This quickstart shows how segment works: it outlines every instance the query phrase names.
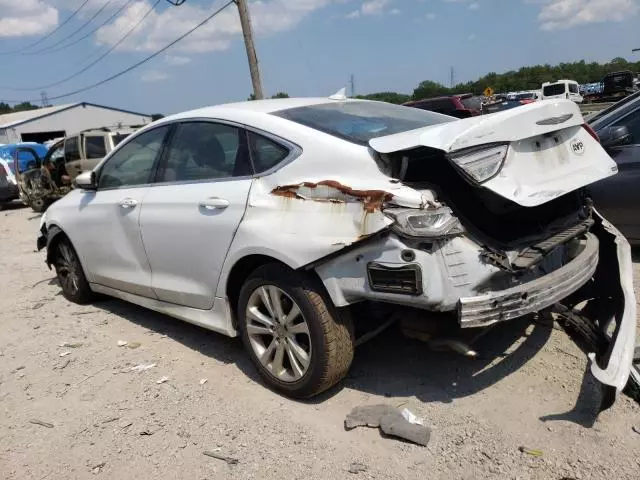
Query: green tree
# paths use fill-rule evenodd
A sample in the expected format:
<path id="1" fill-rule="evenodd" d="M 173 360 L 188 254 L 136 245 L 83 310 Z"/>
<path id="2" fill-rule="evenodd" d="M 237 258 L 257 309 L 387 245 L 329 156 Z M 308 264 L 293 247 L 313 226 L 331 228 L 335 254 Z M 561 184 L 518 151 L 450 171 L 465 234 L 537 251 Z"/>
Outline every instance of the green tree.
<path id="1" fill-rule="evenodd" d="M 379 92 L 366 95 L 359 95 L 354 98 L 372 100 L 396 104 L 401 104 L 406 102 L 410 100 L 411 96 L 406 94 L 394 92 Z"/>
<path id="2" fill-rule="evenodd" d="M 287 93 L 283 92 L 279 92 L 277 93 L 270 98 L 274 99 L 285 98 L 290 98 L 290 97 Z"/>
<path id="3" fill-rule="evenodd" d="M 13 111 L 15 112 L 32 110 L 40 108 L 38 106 L 34 105 L 29 102 L 23 102 L 18 104 L 17 104 L 13 107 Z"/>
<path id="4" fill-rule="evenodd" d="M 451 91 L 450 89 L 439 83 L 429 80 L 425 80 L 420 83 L 413 93 L 413 99 L 417 100 L 420 99 L 440 96 L 449 94 Z"/>

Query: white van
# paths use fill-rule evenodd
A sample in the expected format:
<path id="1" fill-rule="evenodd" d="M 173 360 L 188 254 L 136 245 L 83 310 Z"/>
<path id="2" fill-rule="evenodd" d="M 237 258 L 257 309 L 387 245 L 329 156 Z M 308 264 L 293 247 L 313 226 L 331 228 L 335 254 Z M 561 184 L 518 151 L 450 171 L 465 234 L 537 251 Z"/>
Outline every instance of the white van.
<path id="1" fill-rule="evenodd" d="M 560 80 L 553 82 L 545 82 L 542 86 L 542 100 L 563 98 L 572 100 L 577 103 L 583 103 L 583 98 L 579 92 L 579 84 L 573 80 Z"/>

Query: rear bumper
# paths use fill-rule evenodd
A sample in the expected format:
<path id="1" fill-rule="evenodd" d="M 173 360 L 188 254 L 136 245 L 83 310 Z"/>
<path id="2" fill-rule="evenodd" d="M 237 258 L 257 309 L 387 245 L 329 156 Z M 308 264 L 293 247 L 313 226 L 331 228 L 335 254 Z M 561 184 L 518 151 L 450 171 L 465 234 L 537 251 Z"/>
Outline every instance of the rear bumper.
<path id="1" fill-rule="evenodd" d="M 517 318 L 547 308 L 567 297 L 588 282 L 595 272 L 599 261 L 599 240 L 594 234 L 587 234 L 584 248 L 582 252 L 568 264 L 549 274 L 532 281 L 504 290 L 473 297 L 461 298 L 458 307 L 459 321 L 462 327 L 480 327 Z"/>
<path id="2" fill-rule="evenodd" d="M 6 202 L 14 200 L 19 198 L 19 191 L 17 186 L 11 183 L 7 182 L 6 184 L 0 187 L 0 202 Z"/>

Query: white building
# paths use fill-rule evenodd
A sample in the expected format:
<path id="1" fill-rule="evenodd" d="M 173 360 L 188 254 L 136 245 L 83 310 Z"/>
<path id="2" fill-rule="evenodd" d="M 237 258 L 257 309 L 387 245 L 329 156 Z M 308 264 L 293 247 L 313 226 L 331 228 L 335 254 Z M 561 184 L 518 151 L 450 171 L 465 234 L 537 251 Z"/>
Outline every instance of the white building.
<path id="1" fill-rule="evenodd" d="M 0 144 L 7 144 L 28 141 L 41 143 L 51 139 L 73 134 L 91 128 L 144 125 L 152 121 L 150 115 L 83 102 L 78 103 L 54 106 L 33 110 L 0 115 Z"/>

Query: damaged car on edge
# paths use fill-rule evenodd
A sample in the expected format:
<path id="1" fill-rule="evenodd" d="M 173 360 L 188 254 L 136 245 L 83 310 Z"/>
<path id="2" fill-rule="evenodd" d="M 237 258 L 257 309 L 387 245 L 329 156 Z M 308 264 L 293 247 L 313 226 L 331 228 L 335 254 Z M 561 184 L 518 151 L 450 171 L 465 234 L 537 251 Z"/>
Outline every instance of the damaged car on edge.
<path id="1" fill-rule="evenodd" d="M 65 298 L 78 303 L 90 302 L 96 294 L 111 295 L 230 336 L 240 335 L 254 364 L 268 385 L 287 396 L 310 397 L 330 388 L 346 375 L 354 354 L 354 332 L 349 308 L 363 302 L 420 312 L 426 322 L 434 311 L 461 330 L 485 327 L 542 312 L 553 312 L 586 338 L 592 373 L 604 387 L 603 408 L 610 406 L 628 381 L 635 346 L 636 316 L 630 244 L 599 214 L 582 187 L 615 174 L 618 169 L 584 121 L 576 104 L 566 100 L 541 101 L 489 116 L 458 120 L 442 114 L 383 103 L 348 99 L 339 94 L 328 98 L 264 100 L 210 107 L 171 116 L 147 126 L 126 139 L 93 170 L 76 177 L 77 188 L 49 208 L 41 223 L 37 248 L 47 250 L 46 263 L 55 269 Z"/>

